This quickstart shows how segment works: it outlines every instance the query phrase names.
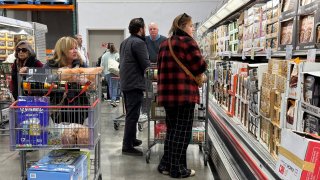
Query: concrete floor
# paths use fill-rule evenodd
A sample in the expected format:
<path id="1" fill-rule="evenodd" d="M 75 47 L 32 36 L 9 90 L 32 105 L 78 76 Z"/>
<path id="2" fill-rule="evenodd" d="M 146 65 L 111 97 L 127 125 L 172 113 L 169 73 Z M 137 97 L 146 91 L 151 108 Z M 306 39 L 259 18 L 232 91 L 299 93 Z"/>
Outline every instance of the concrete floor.
<path id="1" fill-rule="evenodd" d="M 159 180 L 173 179 L 157 172 L 157 166 L 162 153 L 163 153 L 163 145 L 158 144 L 152 147 L 150 162 L 147 165 L 145 156 L 141 157 L 134 157 L 122 155 L 121 150 L 124 126 L 120 126 L 118 131 L 114 129 L 113 120 L 114 119 L 122 114 L 122 107 L 120 106 L 114 108 L 106 102 L 103 102 L 101 110 L 102 116 L 102 139 L 101 155 L 102 177 L 103 179 L 112 180 Z M 9 150 L 9 136 L 0 136 L 0 180 L 16 180 L 20 179 L 20 164 L 18 152 Z M 188 151 L 188 167 L 196 170 L 196 176 L 187 179 L 204 180 L 211 180 L 215 179 L 209 166 L 204 166 L 202 153 L 197 145 L 190 145 Z M 27 153 L 27 160 L 36 161 L 44 154 L 49 151 L 42 150 L 33 152 Z M 147 149 L 147 143 L 148 129 L 144 128 L 142 132 L 139 132 L 138 137 L 143 140 L 143 145 L 140 147 L 143 151 L 145 153 Z M 93 178 L 92 173 L 89 179 Z"/>

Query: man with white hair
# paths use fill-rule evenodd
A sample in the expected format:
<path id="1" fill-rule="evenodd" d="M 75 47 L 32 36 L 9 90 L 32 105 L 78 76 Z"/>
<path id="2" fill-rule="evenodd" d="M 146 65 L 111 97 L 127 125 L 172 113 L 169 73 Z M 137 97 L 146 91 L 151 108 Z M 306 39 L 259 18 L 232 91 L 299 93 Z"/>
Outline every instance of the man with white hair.
<path id="1" fill-rule="evenodd" d="M 73 37 L 77 40 L 78 44 L 78 52 L 80 53 L 81 57 L 81 58 L 86 66 L 90 66 L 89 61 L 85 47 L 83 47 L 82 42 L 82 35 L 78 34 Z"/>
<path id="2" fill-rule="evenodd" d="M 158 26 L 155 22 L 151 22 L 148 27 L 149 32 L 149 36 L 146 37 L 146 43 L 149 55 L 150 62 L 153 63 L 157 63 L 157 58 L 160 44 L 165 40 L 166 40 L 166 37 L 158 34 L 159 30 Z"/>

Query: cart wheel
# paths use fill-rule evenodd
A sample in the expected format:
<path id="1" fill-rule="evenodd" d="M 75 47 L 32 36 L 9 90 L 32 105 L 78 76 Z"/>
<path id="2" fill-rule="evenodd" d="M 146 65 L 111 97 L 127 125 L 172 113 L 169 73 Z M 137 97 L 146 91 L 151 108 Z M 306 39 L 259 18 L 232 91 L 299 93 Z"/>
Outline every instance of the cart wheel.
<path id="1" fill-rule="evenodd" d="M 138 125 L 138 129 L 140 132 L 143 131 L 143 126 L 140 122 Z"/>
<path id="2" fill-rule="evenodd" d="M 146 163 L 148 163 L 149 165 L 150 159 L 150 151 L 149 149 L 146 153 Z"/>
<path id="3" fill-rule="evenodd" d="M 114 124 L 114 128 L 115 130 L 119 130 L 120 123 L 115 122 Z"/>
<path id="4" fill-rule="evenodd" d="M 199 144 L 199 150 L 202 151 L 202 149 L 203 149 L 201 144 Z"/>
<path id="5" fill-rule="evenodd" d="M 100 174 L 98 178 L 98 180 L 102 180 L 102 174 Z"/>
<path id="6" fill-rule="evenodd" d="M 207 153 L 204 153 L 204 165 L 207 166 L 208 158 L 208 157 Z"/>

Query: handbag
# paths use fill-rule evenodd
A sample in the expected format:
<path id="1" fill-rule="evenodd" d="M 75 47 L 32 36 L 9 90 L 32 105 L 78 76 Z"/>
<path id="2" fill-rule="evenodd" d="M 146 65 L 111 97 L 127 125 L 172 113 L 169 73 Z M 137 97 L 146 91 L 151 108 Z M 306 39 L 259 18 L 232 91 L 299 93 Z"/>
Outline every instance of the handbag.
<path id="1" fill-rule="evenodd" d="M 119 62 L 117 62 L 117 61 L 113 59 L 109 59 L 108 62 L 108 71 L 113 74 L 119 76 Z"/>
<path id="2" fill-rule="evenodd" d="M 194 76 L 181 62 L 175 55 L 172 48 L 171 42 L 171 38 L 169 38 L 168 41 L 169 49 L 171 54 L 180 67 L 184 70 L 186 74 L 190 76 L 196 83 L 199 87 L 202 87 L 204 82 L 205 82 L 205 75 L 206 74 L 202 73 L 197 76 Z"/>

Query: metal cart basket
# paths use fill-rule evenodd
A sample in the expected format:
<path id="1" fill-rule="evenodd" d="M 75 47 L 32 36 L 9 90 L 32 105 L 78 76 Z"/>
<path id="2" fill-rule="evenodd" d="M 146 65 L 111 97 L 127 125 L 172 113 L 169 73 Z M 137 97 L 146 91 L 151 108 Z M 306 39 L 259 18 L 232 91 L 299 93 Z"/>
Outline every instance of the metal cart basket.
<path id="1" fill-rule="evenodd" d="M 163 144 L 165 139 L 166 133 L 166 129 L 165 120 L 166 116 L 164 107 L 158 106 L 156 101 L 157 95 L 157 66 L 152 66 L 145 71 L 146 82 L 146 95 L 147 99 L 144 105 L 147 110 L 148 124 L 148 149 L 146 153 L 146 161 L 148 164 L 150 160 L 151 150 L 152 147 L 159 143 Z M 193 128 L 192 133 L 192 140 L 190 144 L 195 144 L 199 145 L 199 149 L 204 152 L 204 164 L 207 165 L 208 158 L 207 141 L 207 137 L 208 121 L 206 117 L 206 83 L 204 86 L 198 90 L 200 90 L 200 104 L 195 107 Z"/>
<path id="2" fill-rule="evenodd" d="M 46 69 L 30 71 L 28 73 L 19 75 L 19 84 L 22 86 L 18 89 L 21 95 L 10 107 L 10 149 L 20 151 L 21 161 L 21 178 L 26 179 L 27 160 L 26 155 L 26 150 L 41 150 L 72 149 L 77 150 L 81 148 L 94 150 L 94 179 L 102 179 L 100 154 L 101 150 L 100 136 L 101 128 L 100 122 L 101 120 L 100 116 L 101 78 L 101 74 L 71 74 L 69 75 Z"/>

